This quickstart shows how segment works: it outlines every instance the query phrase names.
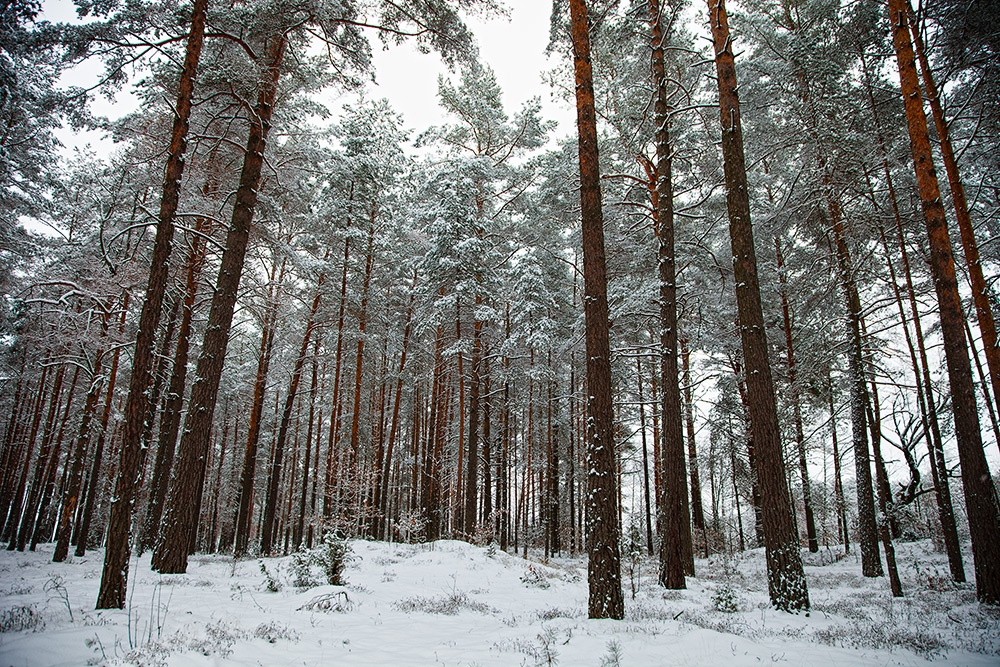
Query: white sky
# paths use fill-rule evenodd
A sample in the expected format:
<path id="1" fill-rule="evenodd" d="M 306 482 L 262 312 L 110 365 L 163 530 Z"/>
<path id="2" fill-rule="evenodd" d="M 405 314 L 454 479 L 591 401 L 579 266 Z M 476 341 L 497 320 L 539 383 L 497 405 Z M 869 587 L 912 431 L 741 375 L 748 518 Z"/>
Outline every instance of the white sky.
<path id="1" fill-rule="evenodd" d="M 558 134 L 565 134 L 574 128 L 575 116 L 568 102 L 553 98 L 550 87 L 542 81 L 542 73 L 556 66 L 558 59 L 546 57 L 545 50 L 548 43 L 551 3 L 546 0 L 506 0 L 510 17 L 500 17 L 485 21 L 474 18 L 467 21 L 479 43 L 482 61 L 493 69 L 503 92 L 504 105 L 509 114 L 513 114 L 530 98 L 538 96 L 542 103 L 542 116 L 559 122 Z M 442 112 L 437 103 L 437 77 L 449 74 L 437 55 L 420 53 L 412 44 L 384 48 L 374 33 L 371 37 L 374 57 L 376 83 L 367 93 L 368 97 L 386 98 L 403 117 L 405 125 L 415 135 L 442 121 Z M 98 132 L 75 133 L 67 129 L 58 133 L 67 154 L 89 143 L 100 155 L 113 151 L 113 144 Z M 126 91 L 120 91 L 112 101 L 98 95 L 92 104 L 93 113 L 116 118 L 135 108 L 135 103 Z M 42 18 L 55 22 L 76 20 L 76 10 L 71 0 L 44 0 Z M 67 79 L 76 85 L 91 85 L 102 70 L 100 63 L 92 62 L 77 67 Z M 319 96 L 335 113 L 339 105 L 354 98 L 331 88 Z"/>

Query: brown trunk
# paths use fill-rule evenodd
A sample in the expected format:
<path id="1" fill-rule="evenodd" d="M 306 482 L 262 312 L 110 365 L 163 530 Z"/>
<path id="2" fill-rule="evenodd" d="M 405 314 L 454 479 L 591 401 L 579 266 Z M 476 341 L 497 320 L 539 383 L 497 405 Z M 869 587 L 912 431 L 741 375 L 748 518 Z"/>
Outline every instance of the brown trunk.
<path id="1" fill-rule="evenodd" d="M 277 267 L 273 267 L 262 326 L 261 340 L 256 373 L 239 487 L 239 494 L 234 543 L 234 556 L 239 557 L 246 555 L 249 545 L 253 505 L 254 484 L 261 427 L 269 369 L 273 348 L 277 315 L 277 296 L 280 292 L 280 284 L 283 277 L 285 264 L 283 260 L 277 288 L 274 283 Z"/>
<path id="2" fill-rule="evenodd" d="M 49 367 L 52 357 L 50 353 L 42 364 L 42 372 L 39 381 L 37 396 L 34 405 L 31 423 L 26 440 L 27 451 L 20 466 L 21 471 L 18 477 L 18 482 L 12 493 L 10 504 L 3 532 L 3 539 L 10 540 L 8 550 L 13 550 L 16 545 L 16 533 L 21 517 L 25 493 L 34 455 L 34 446 L 44 409 L 46 397 L 50 395 L 49 387 L 47 383 Z"/>
<path id="3" fill-rule="evenodd" d="M 104 446 L 107 435 L 120 357 L 121 347 L 116 347 L 112 357 L 112 362 L 109 373 L 108 384 L 98 437 L 95 447 L 94 458 L 89 478 L 83 513 L 74 554 L 78 558 L 85 555 L 98 489 L 101 482 L 101 474 Z M 130 295 L 126 290 L 123 297 L 122 310 L 119 322 L 119 332 L 123 331 L 128 310 Z"/>
<path id="4" fill-rule="evenodd" d="M 690 519 L 687 510 L 687 484 L 685 475 L 683 427 L 678 362 L 677 301 L 674 237 L 674 216 L 671 153 L 664 53 L 664 44 L 671 26 L 664 25 L 659 0 L 648 0 L 651 30 L 653 82 L 656 93 L 654 108 L 657 160 L 656 166 L 658 261 L 659 272 L 661 416 L 661 451 L 664 488 L 658 513 L 660 538 L 660 584 L 669 589 L 686 589 L 685 578 L 688 563 L 685 552 L 685 542 L 690 543 Z"/>
<path id="5" fill-rule="evenodd" d="M 386 533 L 386 519 L 388 512 L 388 493 L 390 472 L 398 429 L 403 383 L 403 376 L 412 328 L 412 320 L 416 291 L 417 272 L 415 268 L 403 334 L 402 347 L 398 371 L 387 445 L 384 456 L 384 461 L 379 477 L 376 481 L 375 487 L 376 491 L 375 504 L 378 519 L 376 525 L 375 536 L 380 539 L 385 539 Z M 415 413 L 418 409 L 416 402 L 413 407 Z"/>
<path id="6" fill-rule="evenodd" d="M 60 365 L 56 372 L 49 398 L 49 404 L 38 455 L 34 461 L 33 472 L 23 503 L 19 501 L 15 505 L 16 514 L 12 513 L 11 540 L 7 550 L 24 550 L 27 538 L 27 533 L 33 525 L 46 465 L 51 455 L 62 388 L 65 372 L 65 365 Z M 25 476 L 32 463 L 30 457 L 25 462 Z"/>
<path id="7" fill-rule="evenodd" d="M 643 378 L 641 358 L 637 356 L 636 360 L 637 370 L 637 382 L 641 440 L 643 475 L 644 507 L 647 550 L 651 556 L 654 554 L 653 545 L 651 489 L 649 470 L 649 460 L 646 433 L 646 426 L 645 405 L 643 393 Z"/>
<path id="8" fill-rule="evenodd" d="M 713 37 L 720 98 L 723 152 L 735 283 L 743 352 L 747 370 L 747 384 L 751 429 L 757 455 L 757 473 L 763 499 L 763 524 L 771 603 L 780 609 L 793 610 L 808 608 L 809 600 L 785 477 L 783 454 L 779 436 L 774 388 L 767 354 L 768 350 L 763 319 L 751 222 L 735 65 L 726 13 L 723 0 L 708 0 L 709 18 Z"/>
<path id="9" fill-rule="evenodd" d="M 937 295 L 952 398 L 952 406 L 976 571 L 977 597 L 983 603 L 1000 604 L 1000 510 L 983 449 L 971 370 L 962 324 L 964 315 L 958 290 L 951 245 L 933 162 L 927 125 L 918 84 L 913 51 L 908 32 L 905 1 L 890 0 L 889 11 L 916 178 L 929 240 L 931 270 Z"/>
<path id="10" fill-rule="evenodd" d="M 264 555 L 271 555 L 277 538 L 276 523 L 276 516 L 279 488 L 282 472 L 282 460 L 292 414 L 311 338 L 316 326 L 316 316 L 321 300 L 325 274 L 321 273 L 318 279 L 316 292 L 312 301 L 303 336 L 285 397 L 284 409 L 282 413 L 276 442 L 272 451 L 272 459 L 268 482 L 261 533 L 260 553 Z M 291 473 L 294 478 L 295 468 L 294 462 Z"/>
<path id="11" fill-rule="evenodd" d="M 168 275 L 175 214 L 178 206 L 195 79 L 203 41 L 208 0 L 196 0 L 192 8 L 191 25 L 175 112 L 148 285 L 140 316 L 125 414 L 125 427 L 115 488 L 108 525 L 108 533 L 102 578 L 96 608 L 124 608 L 131 541 L 131 526 L 143 455 L 140 446 L 149 399 L 147 395 L 153 363 L 153 338 L 159 321 Z"/>
<path id="12" fill-rule="evenodd" d="M 29 516 L 33 517 L 34 524 L 31 528 L 28 542 L 30 550 L 35 551 L 38 542 L 43 540 L 43 536 L 51 535 L 48 520 L 48 507 L 55 490 L 57 473 L 61 458 L 62 445 L 79 377 L 80 366 L 76 365 L 74 370 L 66 403 L 61 419 L 60 424 L 51 455 L 46 465 L 45 473 L 37 506 Z"/>
<path id="13" fill-rule="evenodd" d="M 682 374 L 684 409 L 684 416 L 686 424 L 691 500 L 691 514 L 694 527 L 701 531 L 702 535 L 703 556 L 707 558 L 709 554 L 709 548 L 703 508 L 695 433 L 694 408 L 690 370 L 690 351 L 687 346 L 687 340 L 681 340 L 680 345 L 682 368 Z"/>
<path id="14" fill-rule="evenodd" d="M 989 301 L 987 284 L 983 272 L 978 247 L 956 158 L 949 134 L 949 129 L 920 34 L 909 0 L 906 4 L 909 26 L 924 85 L 924 93 L 931 109 L 949 185 L 972 289 L 973 300 L 982 337 L 990 376 L 994 402 L 1000 401 L 1000 348 L 997 344 L 997 334 L 995 320 Z"/>
<path id="15" fill-rule="evenodd" d="M 786 347 L 790 401 L 792 405 L 800 476 L 801 477 L 804 509 L 806 522 L 808 547 L 810 552 L 817 553 L 819 548 L 812 505 L 811 492 L 799 395 L 792 329 L 791 314 L 787 291 L 787 278 L 784 269 L 784 260 L 779 238 L 775 237 L 775 243 L 780 289 Z"/>
<path id="16" fill-rule="evenodd" d="M 76 512 L 82 485 L 86 451 L 90 436 L 90 428 L 100 397 L 102 386 L 101 364 L 104 350 L 98 350 L 91 371 L 91 384 L 86 398 L 76 443 L 72 454 L 68 482 L 64 490 L 57 531 L 57 543 L 53 557 L 53 562 L 63 562 L 66 558 L 69 550 L 73 518 Z M 104 330 L 106 331 L 107 323 L 105 319 Z"/>
<path id="17" fill-rule="evenodd" d="M 305 518 L 310 472 L 312 460 L 311 449 L 316 407 L 316 399 L 318 387 L 318 365 L 317 360 L 319 344 L 318 337 L 314 342 L 314 348 L 311 365 L 312 365 L 309 395 L 309 410 L 303 471 L 303 480 L 296 526 L 293 532 L 293 550 L 298 551 L 304 537 Z"/>
<path id="18" fill-rule="evenodd" d="M 470 538 L 475 535 L 477 525 L 479 460 L 480 424 L 480 394 L 483 339 L 483 323 L 476 315 L 483 302 L 482 294 L 477 294 L 475 298 L 472 351 L 469 388 L 468 427 L 468 454 L 464 501 L 465 505 L 464 531 Z"/>
<path id="19" fill-rule="evenodd" d="M 326 461 L 326 474 L 323 509 L 323 516 L 325 521 L 329 521 L 333 518 L 334 504 L 334 495 L 338 481 L 336 463 L 338 446 L 340 437 L 341 399 L 341 385 L 343 346 L 343 336 L 345 320 L 348 265 L 350 249 L 350 237 L 346 236 L 345 240 L 337 331 L 337 341 L 335 357 L 335 370 L 330 423 Z M 353 184 L 351 190 L 351 199 L 353 199 Z M 348 227 L 350 223 L 350 217 L 348 217 Z"/>
<path id="20" fill-rule="evenodd" d="M 425 524 L 425 536 L 428 541 L 439 540 L 441 533 L 441 470 L 445 432 L 445 400 L 443 346 L 443 327 L 439 324 L 435 333 L 433 379 L 430 401 L 431 408 L 429 418 L 427 443 L 425 449 L 421 483 L 421 503 L 422 517 Z M 443 296 L 443 286 L 438 295 Z"/>
<path id="21" fill-rule="evenodd" d="M 835 478 L 834 482 L 835 500 L 835 507 L 838 523 L 838 533 L 841 538 L 846 553 L 850 553 L 850 545 L 846 509 L 845 495 L 843 489 L 841 470 L 841 462 L 838 441 L 833 382 L 828 368 L 828 378 L 830 421 Z"/>
<path id="22" fill-rule="evenodd" d="M 187 261 L 187 268 L 181 318 L 170 381 L 161 421 L 156 454 L 150 486 L 150 497 L 145 520 L 139 543 L 139 550 L 151 548 L 155 545 L 158 534 L 164 501 L 169 483 L 180 422 L 182 405 L 185 386 L 194 306 L 198 288 L 198 283 L 205 256 L 205 245 L 202 235 L 205 220 L 198 217 Z"/>
<path id="23" fill-rule="evenodd" d="M 370 227 L 359 316 L 359 332 L 357 344 L 350 442 L 350 457 L 348 467 L 348 473 L 352 482 L 353 502 L 357 503 L 359 512 L 362 496 L 362 479 L 360 463 L 361 452 L 360 431 L 361 396 L 363 381 L 364 357 L 368 311 L 369 293 L 374 260 L 374 247 L 376 208 L 372 203 L 370 222 Z"/>
<path id="24" fill-rule="evenodd" d="M 936 404 L 915 290 L 898 202 L 889 167 L 887 151 L 879 128 L 877 138 L 883 160 L 883 170 L 885 175 L 896 227 L 896 239 L 900 254 L 914 328 L 916 348 L 920 358 L 919 371 L 915 358 L 913 361 L 918 397 L 922 411 L 924 433 L 929 451 L 932 476 L 940 521 L 951 573 L 954 581 L 960 583 L 965 581 L 964 568 L 951 497 Z M 867 64 L 862 61 L 869 104 L 877 129 L 879 125 Z M 888 258 L 888 244 L 884 242 Z"/>
<path id="25" fill-rule="evenodd" d="M 621 585 L 618 509 L 618 478 L 616 472 L 616 450 L 613 434 L 613 410 L 612 403 L 607 288 L 596 117 L 586 0 L 570 0 L 571 24 L 575 72 L 581 191 L 581 206 L 585 295 L 584 302 L 587 358 L 588 428 L 588 494 L 587 531 L 589 598 L 588 613 L 590 618 L 624 618 L 624 606 Z"/>
<path id="26" fill-rule="evenodd" d="M 858 534 L 863 576 L 878 577 L 884 574 L 880 559 L 872 482 L 867 417 L 869 398 L 866 385 L 863 345 L 860 327 L 861 306 L 852 266 L 839 202 L 828 192 L 828 206 L 834 237 L 838 270 L 845 301 L 848 319 L 848 331 L 850 338 L 850 352 L 848 356 L 848 367 L 853 450 L 855 462 L 858 515 Z"/>
<path id="27" fill-rule="evenodd" d="M 197 525 L 196 503 L 205 478 L 205 465 L 213 419 L 234 309 L 260 184 L 266 141 L 270 126 L 287 39 L 283 33 L 270 44 L 265 76 L 253 114 L 238 188 L 202 347 L 197 366 L 183 433 L 178 450 L 177 468 L 167 501 L 162 540 L 157 551 L 163 550 L 158 560 L 160 573 L 182 573 L 186 571 L 189 544 Z"/>

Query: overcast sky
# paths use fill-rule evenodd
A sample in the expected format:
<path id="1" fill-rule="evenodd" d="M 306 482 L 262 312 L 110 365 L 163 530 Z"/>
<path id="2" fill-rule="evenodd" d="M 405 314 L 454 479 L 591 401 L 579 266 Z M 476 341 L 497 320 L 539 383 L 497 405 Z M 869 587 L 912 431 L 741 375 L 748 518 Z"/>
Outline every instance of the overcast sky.
<path id="1" fill-rule="evenodd" d="M 561 99 L 553 99 L 550 87 L 542 81 L 542 73 L 553 68 L 559 59 L 546 57 L 545 50 L 548 43 L 551 3 L 546 0 L 506 0 L 509 16 L 487 20 L 471 19 L 469 24 L 479 43 L 482 61 L 493 69 L 503 92 L 504 105 L 509 114 L 513 114 L 529 99 L 538 96 L 543 104 L 543 117 L 560 122 L 560 134 L 572 131 L 575 116 L 569 104 Z M 435 53 L 423 54 L 410 44 L 385 48 L 373 33 L 372 38 L 376 82 L 366 94 L 371 98 L 387 98 L 395 109 L 403 115 L 406 128 L 414 131 L 413 136 L 442 121 L 441 110 L 437 103 L 437 79 L 439 75 L 450 75 Z M 111 152 L 112 144 L 97 132 L 76 133 L 65 129 L 59 135 L 70 154 L 75 147 L 89 144 L 99 153 Z M 97 95 L 92 106 L 94 113 L 115 118 L 135 108 L 135 102 L 123 90 L 112 101 Z M 42 18 L 55 22 L 76 20 L 76 11 L 72 0 L 44 0 Z M 67 78 L 75 85 L 86 85 L 102 71 L 100 63 L 94 62 L 79 67 Z M 335 112 L 342 103 L 355 99 L 353 95 L 346 96 L 331 88 L 320 97 Z"/>

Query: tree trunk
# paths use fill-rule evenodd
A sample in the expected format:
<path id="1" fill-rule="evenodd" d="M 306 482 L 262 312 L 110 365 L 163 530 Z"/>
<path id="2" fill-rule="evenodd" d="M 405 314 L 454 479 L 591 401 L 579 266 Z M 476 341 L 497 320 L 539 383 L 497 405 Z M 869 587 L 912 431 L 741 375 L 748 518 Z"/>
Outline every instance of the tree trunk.
<path id="1" fill-rule="evenodd" d="M 687 346 L 687 340 L 681 340 L 680 344 L 682 367 L 682 374 L 684 409 L 684 417 L 686 422 L 691 501 L 691 511 L 693 526 L 702 532 L 703 555 L 706 559 L 709 554 L 709 548 L 701 492 L 699 466 L 696 444 L 694 414 L 690 370 L 690 351 Z"/>
<path id="2" fill-rule="evenodd" d="M 286 394 L 276 442 L 273 449 L 272 460 L 264 509 L 264 515 L 261 531 L 261 541 L 260 552 L 264 555 L 272 555 L 276 537 L 276 516 L 279 488 L 282 472 L 282 460 L 292 414 L 311 338 L 316 326 L 316 317 L 321 300 L 325 274 L 321 273 L 318 279 L 316 292 L 314 296 L 306 323 L 301 344 L 296 358 Z M 296 473 L 293 464 L 292 475 Z"/>
<path id="3" fill-rule="evenodd" d="M 140 316 L 125 414 L 125 424 L 118 471 L 108 524 L 108 533 L 102 578 L 96 608 L 124 608 L 131 541 L 131 527 L 143 453 L 140 448 L 148 402 L 147 390 L 151 380 L 154 335 L 159 321 L 168 275 L 175 216 L 178 205 L 195 80 L 203 41 L 208 0 L 195 0 L 192 10 L 191 25 L 180 82 L 165 176 L 148 285 Z"/>
<path id="4" fill-rule="evenodd" d="M 747 370 L 747 384 L 751 429 L 757 453 L 757 472 L 763 498 L 764 528 L 770 599 L 773 605 L 784 610 L 808 609 L 808 595 L 785 476 L 783 454 L 779 436 L 774 388 L 767 354 L 768 350 L 763 319 L 751 222 L 735 65 L 725 8 L 722 0 L 708 0 L 709 17 L 713 37 L 720 98 L 723 152 L 735 283 L 743 352 Z"/>
<path id="5" fill-rule="evenodd" d="M 814 518 L 802 420 L 795 358 L 790 306 L 787 291 L 787 278 L 784 269 L 784 260 L 779 238 L 775 237 L 775 243 L 784 329 L 785 336 L 790 398 L 792 404 L 799 468 L 803 492 L 803 500 L 806 523 L 808 547 L 810 552 L 817 553 L 819 548 Z"/>
<path id="6" fill-rule="evenodd" d="M 337 448 L 340 437 L 342 360 L 343 356 L 343 335 L 346 309 L 348 265 L 350 250 L 350 237 L 346 236 L 345 242 L 340 295 L 335 360 L 334 382 L 326 462 L 326 475 L 323 508 L 323 516 L 325 521 L 329 521 L 333 518 L 334 504 L 334 494 L 338 480 L 336 472 Z M 351 200 L 353 200 L 353 183 L 351 189 Z M 350 224 L 350 211 L 348 216 L 348 228 Z"/>
<path id="7" fill-rule="evenodd" d="M 658 514 L 660 526 L 660 584 L 669 589 L 686 589 L 685 576 L 686 571 L 685 542 L 690 543 L 690 519 L 686 509 L 687 482 L 685 478 L 683 427 L 678 363 L 677 298 L 674 239 L 674 218 L 672 172 L 664 51 L 670 24 L 664 25 L 659 0 L 648 0 L 651 30 L 653 83 L 655 89 L 654 118 L 656 128 L 656 206 L 658 249 L 660 316 L 660 375 L 662 395 L 661 466 L 664 487 Z"/>
<path id="8" fill-rule="evenodd" d="M 585 296 L 584 301 L 587 359 L 588 473 L 587 547 L 588 551 L 589 617 L 621 619 L 624 615 L 624 604 L 621 587 L 618 505 L 618 479 L 613 428 L 607 288 L 596 117 L 586 0 L 570 0 L 571 25 L 575 72 L 581 191 L 581 205 Z"/>
<path id="9" fill-rule="evenodd" d="M 412 320 L 416 291 L 417 273 L 414 269 L 414 274 L 403 334 L 402 347 L 398 371 L 391 418 L 388 441 L 384 457 L 384 461 L 380 475 L 375 484 L 376 493 L 375 506 L 377 513 L 377 520 L 375 534 L 376 538 L 385 539 L 386 533 L 386 519 L 388 512 L 388 491 L 391 466 L 398 429 L 403 383 L 403 377 L 412 328 Z M 417 411 L 418 407 L 415 403 L 412 410 Z"/>
<path id="10" fill-rule="evenodd" d="M 952 250 L 932 157 L 926 118 L 924 114 L 907 22 L 905 1 L 890 0 L 889 12 L 916 178 L 930 246 L 931 269 L 938 301 L 944 346 L 952 397 L 952 406 L 976 571 L 977 597 L 982 603 L 1000 604 L 1000 510 L 983 449 L 971 370 L 962 324 L 964 316 L 956 279 Z"/>
<path id="11" fill-rule="evenodd" d="M 910 3 L 906 0 L 905 5 L 915 53 L 919 63 L 924 86 L 924 93 L 931 109 L 949 185 L 972 289 L 973 300 L 982 337 L 990 376 L 994 402 L 1000 401 L 1000 348 L 997 344 L 997 334 L 995 321 L 988 297 L 988 288 L 983 272 L 978 247 L 956 158 L 949 133 L 949 129 L 920 34 Z"/>
<path id="12" fill-rule="evenodd" d="M 204 218 L 197 218 L 188 259 L 181 318 L 168 392 L 161 421 L 156 454 L 150 487 L 150 496 L 144 525 L 140 538 L 139 550 L 145 550 L 154 547 L 158 536 L 163 507 L 170 479 L 180 422 L 186 379 L 194 305 L 198 290 L 199 278 L 205 257 L 205 244 L 201 235 L 204 224 Z"/>
<path id="13" fill-rule="evenodd" d="M 76 443 L 71 459 L 71 468 L 64 492 L 57 531 L 57 543 L 53 557 L 53 562 L 63 562 L 68 554 L 72 529 L 72 521 L 76 512 L 83 479 L 86 451 L 90 436 L 90 426 L 99 401 L 102 387 L 101 364 L 104 350 L 98 350 L 91 371 L 91 384 L 86 398 Z M 104 328 L 106 332 L 106 319 Z"/>
<path id="14" fill-rule="evenodd" d="M 866 384 L 863 346 L 860 326 L 861 306 L 846 239 L 840 206 L 833 194 L 828 192 L 827 199 L 835 243 L 837 264 L 848 317 L 848 331 L 850 338 L 850 351 L 848 358 L 852 435 L 852 441 L 855 461 L 859 540 L 863 575 L 867 577 L 878 577 L 884 574 L 880 559 L 872 482 L 867 417 L 869 398 Z"/>
<path id="15" fill-rule="evenodd" d="M 120 357 L 121 347 L 116 347 L 113 354 L 104 406 L 102 414 L 100 429 L 95 447 L 94 458 L 90 474 L 81 523 L 77 537 L 76 548 L 74 554 L 77 558 L 85 555 L 96 502 L 98 486 L 101 482 L 101 471 L 103 458 L 104 444 L 106 440 Z M 129 304 L 130 294 L 126 291 L 123 296 L 122 311 L 119 323 L 119 332 L 123 331 Z"/>
<path id="16" fill-rule="evenodd" d="M 179 446 L 177 466 L 167 503 L 158 569 L 162 573 L 182 573 L 186 571 L 189 544 L 197 525 L 196 502 L 205 478 L 205 465 L 220 380 L 225 358 L 230 328 L 260 184 L 264 153 L 280 77 L 282 62 L 287 44 L 287 35 L 281 34 L 270 44 L 265 79 L 261 86 L 253 115 L 235 203 L 211 306 L 204 340 L 196 369 L 184 430 Z"/>

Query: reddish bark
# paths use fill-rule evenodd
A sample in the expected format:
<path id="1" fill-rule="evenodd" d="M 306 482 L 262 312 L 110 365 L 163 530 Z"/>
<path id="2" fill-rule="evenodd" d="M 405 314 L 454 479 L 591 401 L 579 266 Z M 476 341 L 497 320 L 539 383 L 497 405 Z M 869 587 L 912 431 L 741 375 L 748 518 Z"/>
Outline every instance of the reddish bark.
<path id="1" fill-rule="evenodd" d="M 598 143 L 587 7 L 585 0 L 569 0 L 575 74 L 581 194 L 582 237 L 584 268 L 584 300 L 587 359 L 588 475 L 587 549 L 588 553 L 589 617 L 621 619 L 624 615 L 624 604 L 621 587 L 618 491 L 619 481 L 616 468 L 616 449 L 614 441 L 606 267 L 598 156 Z"/>

